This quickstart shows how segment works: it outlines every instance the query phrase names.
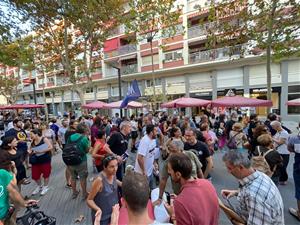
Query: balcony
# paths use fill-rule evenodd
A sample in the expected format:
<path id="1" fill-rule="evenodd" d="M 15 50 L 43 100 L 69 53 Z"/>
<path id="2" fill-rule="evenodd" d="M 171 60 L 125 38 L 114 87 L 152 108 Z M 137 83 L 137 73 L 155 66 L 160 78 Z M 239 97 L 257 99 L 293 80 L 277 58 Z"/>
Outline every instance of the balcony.
<path id="1" fill-rule="evenodd" d="M 33 91 L 33 86 L 31 85 L 26 85 L 28 86 L 24 86 L 22 90 L 24 92 L 29 92 Z"/>
<path id="2" fill-rule="evenodd" d="M 200 25 L 193 26 L 189 28 L 188 29 L 188 39 L 193 38 L 205 35 L 207 34 L 207 30 L 212 28 L 215 27 L 216 23 L 214 22 L 210 22 L 212 23 L 207 23 Z"/>
<path id="3" fill-rule="evenodd" d="M 237 46 L 233 46 L 229 47 L 215 49 L 204 51 L 203 51 L 192 53 L 189 56 L 189 63 L 198 63 L 210 61 L 225 59 L 229 59 L 232 56 L 239 56 L 243 54 L 244 45 L 237 45 Z"/>
<path id="4" fill-rule="evenodd" d="M 128 65 L 122 66 L 121 70 L 121 74 L 131 74 L 136 73 L 138 72 L 137 68 L 137 64 L 130 64 Z"/>
<path id="5" fill-rule="evenodd" d="M 124 45 L 119 47 L 118 51 L 118 55 L 122 55 L 127 54 L 134 52 L 138 51 L 137 50 L 137 48 L 135 44 L 127 44 L 129 45 Z"/>
<path id="6" fill-rule="evenodd" d="M 104 57 L 105 59 L 118 56 L 128 54 L 134 52 L 138 51 L 137 50 L 137 48 L 135 44 L 127 44 L 129 45 L 124 45 L 119 47 L 117 50 L 105 53 L 104 52 Z"/>

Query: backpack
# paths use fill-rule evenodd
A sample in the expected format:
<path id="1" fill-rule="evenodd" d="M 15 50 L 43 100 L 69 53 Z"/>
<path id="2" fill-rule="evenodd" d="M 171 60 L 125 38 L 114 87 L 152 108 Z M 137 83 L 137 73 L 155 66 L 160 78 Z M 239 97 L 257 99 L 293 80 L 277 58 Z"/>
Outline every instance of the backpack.
<path id="1" fill-rule="evenodd" d="M 240 132 L 238 132 L 238 133 L 234 135 L 234 136 L 230 138 L 227 144 L 227 147 L 230 149 L 237 149 L 237 146 L 235 138 Z"/>
<path id="2" fill-rule="evenodd" d="M 264 173 L 270 177 L 272 176 L 276 168 L 272 169 L 274 170 L 272 172 L 271 169 L 268 163 L 265 158 L 267 154 L 274 150 L 272 149 L 269 150 L 263 154 L 260 150 L 260 148 L 258 145 L 258 156 L 253 156 L 252 159 L 252 167 L 257 170 Z"/>
<path id="3" fill-rule="evenodd" d="M 79 165 L 82 161 L 84 156 L 84 152 L 83 154 L 78 147 L 78 144 L 84 136 L 80 136 L 76 141 L 71 141 L 65 145 L 65 146 L 63 149 L 62 158 L 65 164 L 69 166 Z"/>

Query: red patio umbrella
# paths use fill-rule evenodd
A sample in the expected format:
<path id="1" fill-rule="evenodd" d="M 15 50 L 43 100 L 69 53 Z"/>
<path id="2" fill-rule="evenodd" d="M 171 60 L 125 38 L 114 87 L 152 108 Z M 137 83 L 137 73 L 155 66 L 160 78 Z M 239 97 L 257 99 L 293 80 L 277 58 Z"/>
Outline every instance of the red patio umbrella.
<path id="1" fill-rule="evenodd" d="M 215 107 L 258 107 L 260 106 L 271 107 L 273 104 L 271 100 L 264 100 L 252 98 L 250 98 L 239 96 L 226 96 L 212 101 L 212 106 Z"/>
<path id="2" fill-rule="evenodd" d="M 6 109 L 4 110 L 9 109 L 31 109 L 44 108 L 44 105 L 32 104 L 15 104 L 13 105 L 8 105 L 0 108 L 1 109 Z"/>
<path id="3" fill-rule="evenodd" d="M 141 103 L 134 101 L 132 101 L 128 103 L 127 108 L 143 108 L 144 105 Z M 121 104 L 122 104 L 122 100 L 119 101 L 110 103 L 109 103 L 105 106 L 108 108 L 120 108 Z"/>
<path id="4" fill-rule="evenodd" d="M 300 98 L 292 100 L 291 100 L 286 103 L 286 105 L 291 106 L 300 106 Z"/>
<path id="5" fill-rule="evenodd" d="M 106 105 L 108 105 L 104 102 L 100 101 L 96 101 L 88 104 L 83 105 L 82 107 L 86 109 L 99 109 L 106 108 Z"/>
<path id="6" fill-rule="evenodd" d="M 172 108 L 189 107 L 193 107 L 206 106 L 210 104 L 211 102 L 211 101 L 200 99 L 195 98 L 181 97 L 183 98 L 176 99 L 172 101 L 165 103 L 161 104 L 161 108 Z"/>

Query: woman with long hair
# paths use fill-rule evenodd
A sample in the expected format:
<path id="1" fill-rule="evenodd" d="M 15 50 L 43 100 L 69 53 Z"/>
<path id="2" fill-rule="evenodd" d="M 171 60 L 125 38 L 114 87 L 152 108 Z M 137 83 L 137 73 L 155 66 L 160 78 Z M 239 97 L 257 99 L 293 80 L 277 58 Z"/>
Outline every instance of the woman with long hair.
<path id="1" fill-rule="evenodd" d="M 18 143 L 16 139 L 12 136 L 7 136 L 3 138 L 2 141 L 1 149 L 7 151 L 8 155 L 9 155 L 9 159 L 15 163 L 15 168 L 16 166 L 17 172 L 16 177 L 18 186 L 21 191 L 21 185 L 23 184 L 25 185 L 31 183 L 26 180 L 26 170 L 23 163 L 23 152 L 17 150 L 16 148 Z"/>
<path id="2" fill-rule="evenodd" d="M 100 225 L 106 225 L 110 224 L 111 220 L 112 208 L 114 205 L 118 204 L 119 200 L 118 193 L 118 185 L 119 187 L 123 184 L 116 179 L 116 174 L 118 167 L 118 162 L 117 158 L 113 155 L 106 155 L 102 161 L 103 165 L 103 171 L 99 175 L 93 182 L 92 187 L 87 199 L 87 204 L 92 210 L 92 221 L 99 225 L 99 221 L 94 221 L 101 217 L 100 221 Z"/>
<path id="3" fill-rule="evenodd" d="M 91 146 L 93 147 L 96 141 L 96 139 L 97 135 L 100 130 L 102 126 L 102 121 L 100 117 L 98 115 L 94 120 L 94 122 L 91 128 Z"/>
<path id="4" fill-rule="evenodd" d="M 42 131 L 41 129 L 35 129 L 30 132 L 32 142 L 31 147 L 29 150 L 30 158 L 30 162 L 32 165 L 32 178 L 36 183 L 38 185 L 34 191 L 33 191 L 32 195 L 38 194 L 40 192 L 41 195 L 45 195 L 46 193 L 49 189 L 48 187 L 49 179 L 51 172 L 51 152 L 53 148 L 52 144 L 51 143 L 47 138 L 43 136 Z M 42 174 L 44 181 L 42 186 L 41 178 Z"/>
<path id="5" fill-rule="evenodd" d="M 103 166 L 102 161 L 106 154 L 113 154 L 106 142 L 106 134 L 104 130 L 99 130 L 96 137 L 96 141 L 93 148 L 92 152 L 92 156 L 94 160 L 94 162 L 98 172 L 100 172 L 103 170 Z"/>

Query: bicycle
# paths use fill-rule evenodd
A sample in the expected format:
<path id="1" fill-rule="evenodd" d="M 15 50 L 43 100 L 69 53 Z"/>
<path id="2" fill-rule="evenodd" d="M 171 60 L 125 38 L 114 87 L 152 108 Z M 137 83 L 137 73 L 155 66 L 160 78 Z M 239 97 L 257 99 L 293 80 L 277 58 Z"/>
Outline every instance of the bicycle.
<path id="1" fill-rule="evenodd" d="M 52 217 L 45 215 L 43 211 L 38 210 L 39 208 L 39 206 L 35 204 L 36 205 L 31 205 L 26 207 L 26 210 L 23 216 L 17 218 L 16 223 L 17 221 L 17 225 L 56 225 L 56 219 L 53 217 Z"/>

